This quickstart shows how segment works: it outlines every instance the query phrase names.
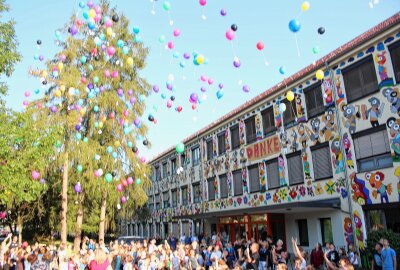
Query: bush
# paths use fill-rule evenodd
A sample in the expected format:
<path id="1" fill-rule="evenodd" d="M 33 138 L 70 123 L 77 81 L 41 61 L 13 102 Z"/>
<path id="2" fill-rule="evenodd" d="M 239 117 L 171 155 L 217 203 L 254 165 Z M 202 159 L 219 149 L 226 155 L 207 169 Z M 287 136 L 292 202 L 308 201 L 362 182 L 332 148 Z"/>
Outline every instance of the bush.
<path id="1" fill-rule="evenodd" d="M 380 239 L 384 238 L 388 239 L 391 248 L 392 248 L 396 251 L 396 255 L 398 266 L 400 261 L 399 257 L 400 253 L 400 235 L 399 233 L 395 233 L 390 230 L 377 230 L 371 232 L 367 234 L 367 243 L 366 252 L 368 256 L 369 260 L 371 260 L 374 252 L 376 243 L 379 242 Z"/>

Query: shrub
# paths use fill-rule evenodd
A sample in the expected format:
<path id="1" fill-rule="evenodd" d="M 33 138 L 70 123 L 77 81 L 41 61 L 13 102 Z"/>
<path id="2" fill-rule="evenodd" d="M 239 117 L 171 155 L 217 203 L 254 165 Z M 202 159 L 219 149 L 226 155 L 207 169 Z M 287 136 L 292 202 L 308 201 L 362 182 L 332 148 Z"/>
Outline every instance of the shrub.
<path id="1" fill-rule="evenodd" d="M 372 231 L 368 233 L 367 234 L 367 243 L 366 252 L 368 256 L 369 260 L 371 260 L 374 252 L 376 243 L 379 242 L 380 239 L 384 238 L 388 239 L 391 248 L 392 248 L 396 251 L 396 255 L 398 266 L 400 261 L 399 257 L 400 251 L 400 235 L 399 233 L 395 233 L 390 230 L 375 230 L 377 231 Z"/>

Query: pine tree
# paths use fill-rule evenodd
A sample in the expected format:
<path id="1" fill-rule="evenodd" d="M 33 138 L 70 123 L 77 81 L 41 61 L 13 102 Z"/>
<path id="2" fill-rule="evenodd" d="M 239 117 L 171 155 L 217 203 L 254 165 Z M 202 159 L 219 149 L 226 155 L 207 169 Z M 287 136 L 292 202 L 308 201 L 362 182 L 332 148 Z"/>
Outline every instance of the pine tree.
<path id="1" fill-rule="evenodd" d="M 80 19 L 73 15 L 66 27 L 57 31 L 58 42 L 61 49 L 53 59 L 47 62 L 47 70 L 31 70 L 31 74 L 38 77 L 47 88 L 44 98 L 33 103 L 36 108 L 47 112 L 45 117 L 49 125 L 59 125 L 63 127 L 63 138 L 60 143 L 60 157 L 63 161 L 62 190 L 61 241 L 65 243 L 67 232 L 67 209 L 74 213 L 75 249 L 79 248 L 82 227 L 85 222 L 85 212 L 92 211 L 91 206 L 100 205 L 99 228 L 99 240 L 104 240 L 106 221 L 113 221 L 119 206 L 132 208 L 143 205 L 147 199 L 145 190 L 150 186 L 149 168 L 138 155 L 138 144 L 142 139 L 144 145 L 149 145 L 146 136 L 147 128 L 140 119 L 144 114 L 145 106 L 144 100 L 150 92 L 150 85 L 138 74 L 144 67 L 148 50 L 129 29 L 129 20 L 122 14 L 117 14 L 116 9 L 111 9 L 107 1 L 102 1 L 99 6 L 92 6 L 90 0 L 87 6 L 82 8 L 83 17 L 88 19 Z M 116 190 L 119 184 L 123 187 L 121 191 Z M 132 179 L 125 179 L 128 174 Z M 73 201 L 67 199 L 72 197 Z"/>

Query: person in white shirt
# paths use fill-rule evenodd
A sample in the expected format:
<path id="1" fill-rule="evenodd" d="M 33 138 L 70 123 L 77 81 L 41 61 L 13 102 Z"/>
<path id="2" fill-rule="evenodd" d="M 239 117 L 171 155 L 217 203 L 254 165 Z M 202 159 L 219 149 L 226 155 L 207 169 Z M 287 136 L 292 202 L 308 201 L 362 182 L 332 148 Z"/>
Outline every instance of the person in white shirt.
<path id="1" fill-rule="evenodd" d="M 211 255 L 211 260 L 213 264 L 213 265 L 217 270 L 218 268 L 218 262 L 222 257 L 222 251 L 221 253 L 220 248 L 217 244 L 214 248 L 214 250 Z"/>

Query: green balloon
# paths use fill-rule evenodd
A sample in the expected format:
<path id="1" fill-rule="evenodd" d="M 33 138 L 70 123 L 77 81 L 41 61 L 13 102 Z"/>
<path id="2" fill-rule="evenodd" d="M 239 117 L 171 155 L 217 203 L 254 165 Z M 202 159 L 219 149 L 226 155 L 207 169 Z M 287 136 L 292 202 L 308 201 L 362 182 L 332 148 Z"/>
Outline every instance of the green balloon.
<path id="1" fill-rule="evenodd" d="M 77 165 L 77 170 L 79 173 L 82 172 L 83 169 L 82 165 L 78 164 L 80 165 Z"/>
<path id="2" fill-rule="evenodd" d="M 110 183 L 112 180 L 112 175 L 109 173 L 108 172 L 105 176 L 105 178 L 106 182 Z"/>
<path id="3" fill-rule="evenodd" d="M 162 34 L 159 38 L 159 43 L 163 43 L 165 40 L 165 36 L 163 35 Z"/>
<path id="4" fill-rule="evenodd" d="M 183 153 L 185 149 L 185 145 L 181 142 L 182 143 L 178 143 L 176 146 L 176 152 L 179 154 Z"/>
<path id="5" fill-rule="evenodd" d="M 318 54 L 319 52 L 319 47 L 317 46 L 313 47 L 312 50 L 313 54 Z"/>
<path id="6" fill-rule="evenodd" d="M 141 183 L 141 179 L 139 178 L 136 179 L 136 184 L 140 185 L 139 184 Z"/>
<path id="7" fill-rule="evenodd" d="M 169 11 L 171 7 L 171 6 L 170 2 L 166 1 L 163 3 L 163 8 L 165 11 Z"/>

